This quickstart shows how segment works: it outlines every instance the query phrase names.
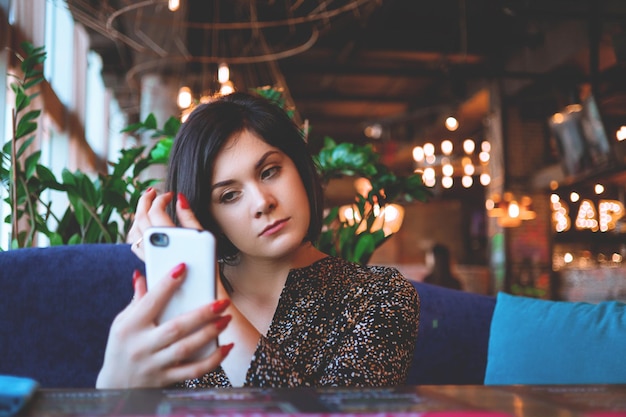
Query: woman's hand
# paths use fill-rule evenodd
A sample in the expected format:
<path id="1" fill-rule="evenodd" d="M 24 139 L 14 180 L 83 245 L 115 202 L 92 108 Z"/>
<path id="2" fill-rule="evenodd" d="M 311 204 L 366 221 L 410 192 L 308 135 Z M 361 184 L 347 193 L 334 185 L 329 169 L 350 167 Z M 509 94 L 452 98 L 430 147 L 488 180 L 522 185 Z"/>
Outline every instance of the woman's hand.
<path id="1" fill-rule="evenodd" d="M 154 188 L 151 187 L 139 198 L 132 226 L 127 236 L 127 242 L 131 243 L 131 249 L 140 259 L 144 260 L 144 251 L 142 243 L 144 233 L 149 227 L 156 226 L 175 226 L 173 221 L 167 213 L 166 209 L 173 197 L 173 192 L 167 192 L 158 196 Z"/>
<path id="2" fill-rule="evenodd" d="M 151 187 L 139 198 L 136 210 L 133 224 L 127 236 L 127 242 L 132 244 L 130 249 L 142 260 L 144 260 L 143 235 L 146 230 L 153 226 L 176 226 L 166 210 L 173 197 L 173 193 L 170 191 L 157 196 L 156 190 Z M 187 199 L 183 194 L 179 193 L 177 196 L 176 209 L 177 217 L 182 227 L 199 230 L 203 229 L 190 208 Z"/>
<path id="3" fill-rule="evenodd" d="M 216 368 L 232 348 L 232 344 L 223 345 L 206 358 L 195 359 L 193 355 L 209 343 L 217 341 L 217 337 L 230 321 L 231 315 L 221 315 L 231 302 L 227 299 L 222 299 L 158 325 L 157 320 L 172 295 L 185 279 L 186 271 L 184 264 L 180 264 L 159 282 L 159 285 L 147 292 L 145 277 L 136 271 L 133 277 L 135 294 L 131 303 L 115 318 L 110 331 L 103 364 L 96 383 L 96 388 L 164 387 L 187 379 L 199 377 Z"/>

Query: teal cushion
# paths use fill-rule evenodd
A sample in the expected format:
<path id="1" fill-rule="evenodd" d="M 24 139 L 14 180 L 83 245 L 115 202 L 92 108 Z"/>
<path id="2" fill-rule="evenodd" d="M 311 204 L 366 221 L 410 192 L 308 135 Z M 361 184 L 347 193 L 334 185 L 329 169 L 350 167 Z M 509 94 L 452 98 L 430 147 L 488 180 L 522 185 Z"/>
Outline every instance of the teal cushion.
<path id="1" fill-rule="evenodd" d="M 585 384 L 626 383 L 626 304 L 615 301 L 607 301 L 596 304 L 580 302 L 553 301 L 541 300 L 498 293 L 491 325 L 485 381 L 485 385 L 538 384 Z"/>

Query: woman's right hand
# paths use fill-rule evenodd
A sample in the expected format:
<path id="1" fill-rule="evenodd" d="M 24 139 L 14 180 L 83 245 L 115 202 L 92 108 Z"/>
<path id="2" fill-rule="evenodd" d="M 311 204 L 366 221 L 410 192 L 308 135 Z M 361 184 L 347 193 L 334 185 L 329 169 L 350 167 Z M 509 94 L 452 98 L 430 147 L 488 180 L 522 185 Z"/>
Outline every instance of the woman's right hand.
<path id="1" fill-rule="evenodd" d="M 215 369 L 231 350 L 232 344 L 223 345 L 206 358 L 195 359 L 193 355 L 211 341 L 217 341 L 218 336 L 231 319 L 231 315 L 221 315 L 231 302 L 227 299 L 222 299 L 165 322 L 160 325 L 156 324 L 159 316 L 169 300 L 185 278 L 186 273 L 185 264 L 180 264 L 172 270 L 148 293 L 145 278 L 137 270 L 133 277 L 134 295 L 133 300 L 115 319 L 111 327 L 102 368 L 99 373 L 96 384 L 97 388 L 163 387 L 188 379 L 197 378 Z"/>

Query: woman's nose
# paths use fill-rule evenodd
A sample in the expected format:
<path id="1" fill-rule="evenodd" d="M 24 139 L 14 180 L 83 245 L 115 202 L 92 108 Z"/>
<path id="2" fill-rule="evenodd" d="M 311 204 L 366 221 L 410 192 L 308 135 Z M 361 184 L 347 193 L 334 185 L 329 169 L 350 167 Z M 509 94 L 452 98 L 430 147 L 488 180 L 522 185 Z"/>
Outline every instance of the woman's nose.
<path id="1" fill-rule="evenodd" d="M 266 190 L 262 188 L 257 188 L 255 200 L 254 211 L 255 218 L 259 218 L 265 214 L 269 213 L 276 208 L 277 203 L 274 197 L 271 193 Z"/>

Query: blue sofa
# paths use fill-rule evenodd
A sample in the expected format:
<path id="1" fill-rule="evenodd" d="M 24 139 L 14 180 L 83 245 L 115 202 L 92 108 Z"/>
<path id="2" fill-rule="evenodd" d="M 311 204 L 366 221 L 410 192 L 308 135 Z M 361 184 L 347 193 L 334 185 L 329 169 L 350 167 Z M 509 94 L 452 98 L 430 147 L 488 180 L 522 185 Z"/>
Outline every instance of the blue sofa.
<path id="1" fill-rule="evenodd" d="M 132 297 L 132 273 L 134 269 L 144 270 L 144 265 L 130 250 L 127 244 L 88 244 L 84 245 L 21 249 L 0 253 L 0 373 L 34 378 L 44 387 L 93 387 L 103 358 L 109 327 L 116 314 L 124 308 Z M 484 380 L 491 319 L 497 298 L 446 289 L 422 283 L 413 282 L 421 297 L 421 324 L 408 384 L 482 384 Z"/>

